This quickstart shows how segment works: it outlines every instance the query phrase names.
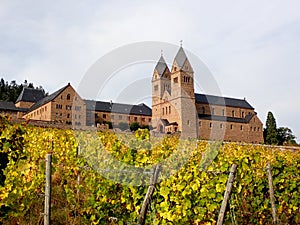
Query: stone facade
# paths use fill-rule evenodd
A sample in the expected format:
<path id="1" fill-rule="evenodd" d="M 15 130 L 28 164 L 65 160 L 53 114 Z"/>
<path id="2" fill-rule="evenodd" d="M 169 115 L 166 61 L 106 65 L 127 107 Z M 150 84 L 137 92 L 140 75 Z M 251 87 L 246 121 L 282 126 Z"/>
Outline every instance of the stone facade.
<path id="1" fill-rule="evenodd" d="M 114 128 L 119 127 L 121 123 L 126 124 L 129 126 L 133 123 L 137 123 L 141 126 L 148 126 L 151 124 L 152 114 L 150 108 L 144 104 L 134 105 L 108 102 L 85 100 L 87 107 L 87 120 L 86 124 L 90 126 L 95 126 L 93 125 L 111 122 Z"/>
<path id="2" fill-rule="evenodd" d="M 173 62 L 171 72 L 162 56 L 161 56 L 154 70 L 152 78 L 152 125 L 155 132 L 164 133 L 171 133 L 180 132 L 182 138 L 194 138 L 255 143 L 263 143 L 263 126 L 254 109 L 246 100 L 199 94 L 194 92 L 194 71 L 182 47 L 181 46 Z"/>
<path id="3" fill-rule="evenodd" d="M 23 117 L 25 119 L 44 121 L 59 123 L 65 126 L 86 126 L 86 113 L 85 102 L 81 98 L 69 83 L 68 85 L 60 89 L 54 93 L 42 99 L 34 104 Z"/>

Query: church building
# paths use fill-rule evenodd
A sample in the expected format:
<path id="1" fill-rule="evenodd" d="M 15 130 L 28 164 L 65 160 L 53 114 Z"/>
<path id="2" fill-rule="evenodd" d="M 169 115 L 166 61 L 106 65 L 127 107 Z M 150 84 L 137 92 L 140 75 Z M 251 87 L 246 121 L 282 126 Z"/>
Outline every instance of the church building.
<path id="1" fill-rule="evenodd" d="M 152 125 L 155 132 L 162 133 L 180 133 L 182 138 L 196 138 L 214 140 L 235 141 L 253 143 L 263 143 L 263 125 L 253 107 L 244 99 L 231 98 L 195 93 L 194 88 L 194 71 L 181 45 L 174 59 L 172 67 L 169 69 L 162 55 L 154 70 L 152 80 Z"/>

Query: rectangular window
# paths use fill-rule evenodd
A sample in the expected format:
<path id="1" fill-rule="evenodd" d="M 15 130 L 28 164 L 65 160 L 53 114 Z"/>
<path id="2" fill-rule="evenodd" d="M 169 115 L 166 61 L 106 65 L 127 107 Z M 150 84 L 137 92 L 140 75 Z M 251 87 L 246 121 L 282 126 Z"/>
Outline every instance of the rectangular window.
<path id="1" fill-rule="evenodd" d="M 148 121 L 151 122 L 151 118 L 149 118 Z"/>
<path id="2" fill-rule="evenodd" d="M 114 115 L 111 115 L 111 119 L 114 119 Z"/>
<path id="3" fill-rule="evenodd" d="M 119 120 L 122 120 L 122 115 L 119 115 Z"/>
<path id="4" fill-rule="evenodd" d="M 223 128 L 223 124 L 221 122 L 220 126 L 221 130 Z"/>
<path id="5" fill-rule="evenodd" d="M 178 83 L 178 77 L 175 77 L 173 80 L 174 83 Z"/>
<path id="6" fill-rule="evenodd" d="M 154 91 L 158 91 L 158 85 L 155 85 L 154 87 Z"/>
<path id="7" fill-rule="evenodd" d="M 104 114 L 103 113 L 102 118 L 106 119 L 106 114 Z"/>
<path id="8" fill-rule="evenodd" d="M 222 116 L 225 116 L 225 109 L 222 109 Z"/>
<path id="9" fill-rule="evenodd" d="M 145 122 L 145 118 L 142 118 L 142 122 Z"/>
<path id="10" fill-rule="evenodd" d="M 134 117 L 134 121 L 137 121 L 137 117 Z"/>

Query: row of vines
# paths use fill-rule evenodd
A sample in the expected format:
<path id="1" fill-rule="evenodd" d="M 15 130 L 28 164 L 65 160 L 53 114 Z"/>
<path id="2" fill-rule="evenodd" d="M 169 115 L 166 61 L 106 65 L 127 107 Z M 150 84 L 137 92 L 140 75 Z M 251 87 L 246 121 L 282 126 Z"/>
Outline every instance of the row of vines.
<path id="1" fill-rule="evenodd" d="M 12 124 L 4 118 L 0 116 L 0 224 L 43 224 L 43 216 L 45 180 L 45 155 L 52 152 L 52 193 L 51 216 L 52 224 L 137 224 L 139 214 L 152 173 L 153 165 L 161 163 L 162 171 L 149 207 L 146 224 L 215 224 L 219 213 L 231 164 L 236 163 L 238 167 L 225 219 L 225 224 L 272 224 L 272 216 L 268 188 L 268 180 L 265 169 L 267 162 L 271 163 L 277 211 L 280 224 L 300 224 L 300 151 L 285 151 L 249 145 L 214 143 L 191 140 L 181 140 L 177 137 L 171 137 L 152 139 L 147 131 L 139 130 L 135 135 L 104 132 L 61 130 Z"/>

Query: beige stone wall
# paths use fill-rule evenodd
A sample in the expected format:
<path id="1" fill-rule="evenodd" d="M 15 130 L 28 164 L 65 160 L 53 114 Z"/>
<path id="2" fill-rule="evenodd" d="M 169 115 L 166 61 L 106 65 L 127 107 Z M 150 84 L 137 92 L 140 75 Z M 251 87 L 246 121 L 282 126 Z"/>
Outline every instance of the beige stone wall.
<path id="1" fill-rule="evenodd" d="M 62 92 L 56 98 L 23 116 L 23 118 L 29 118 L 33 120 L 50 121 L 55 122 L 59 122 L 68 126 L 85 126 L 86 120 L 86 110 L 84 101 L 81 98 L 70 85 Z"/>
<path id="2" fill-rule="evenodd" d="M 240 118 L 244 118 L 250 113 L 254 113 L 254 110 L 250 109 L 240 108 L 236 107 L 232 107 L 208 104 L 202 104 L 198 103 L 196 104 L 197 112 L 200 114 L 212 115 L 221 116 L 231 117 Z"/>
<path id="3" fill-rule="evenodd" d="M 241 123 L 221 121 L 215 121 L 199 119 L 199 133 L 200 139 L 218 140 L 231 141 L 239 142 L 256 143 L 263 143 L 263 128 L 261 122 L 255 114 L 252 119 L 249 123 Z"/>
<path id="4" fill-rule="evenodd" d="M 88 124 L 93 124 L 96 122 L 100 122 L 98 123 L 105 122 L 111 122 L 116 126 L 118 126 L 121 122 L 129 124 L 129 125 L 135 122 L 139 123 L 141 125 L 151 125 L 152 118 L 151 116 L 141 115 L 128 114 L 116 113 L 107 112 L 91 111 L 90 113 Z"/>
<path id="5" fill-rule="evenodd" d="M 14 105 L 19 108 L 24 108 L 29 109 L 33 104 L 34 106 L 34 102 L 29 102 L 22 101 L 18 102 Z"/>
<path id="6" fill-rule="evenodd" d="M 51 116 L 50 118 L 51 112 L 51 102 L 48 103 L 24 115 L 23 114 L 23 118 L 28 119 L 36 120 L 47 121 L 51 121 Z"/>

